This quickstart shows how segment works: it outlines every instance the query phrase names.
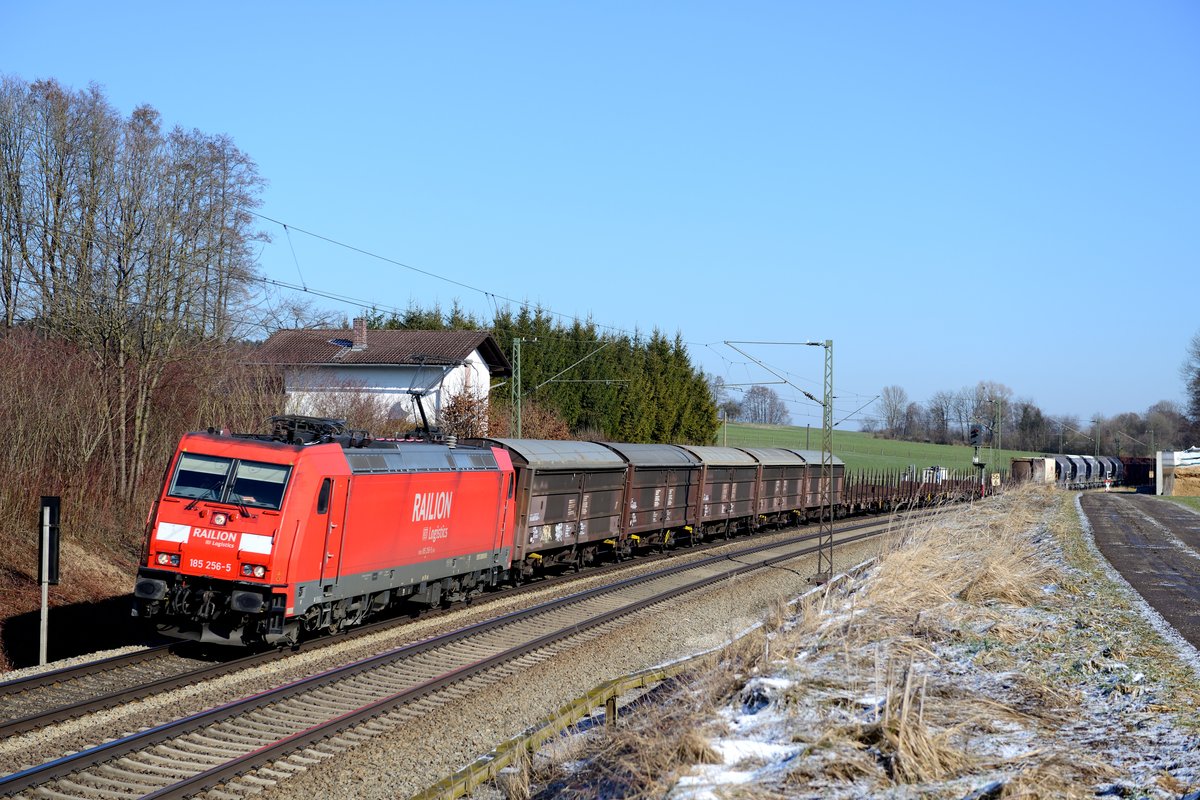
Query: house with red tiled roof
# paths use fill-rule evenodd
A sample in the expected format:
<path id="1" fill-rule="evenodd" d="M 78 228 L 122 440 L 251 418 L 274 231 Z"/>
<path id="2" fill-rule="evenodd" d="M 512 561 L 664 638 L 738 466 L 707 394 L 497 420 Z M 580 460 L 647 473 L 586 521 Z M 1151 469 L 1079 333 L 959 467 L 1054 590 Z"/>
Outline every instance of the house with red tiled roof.
<path id="1" fill-rule="evenodd" d="M 281 367 L 287 398 L 287 414 L 323 415 L 331 394 L 351 392 L 372 396 L 395 420 L 419 421 L 416 404 L 418 396 L 431 423 L 435 423 L 444 405 L 453 397 L 468 391 L 474 398 L 487 401 L 492 378 L 512 375 L 511 365 L 490 333 L 478 331 L 368 330 L 364 319 L 355 319 L 353 329 L 311 329 L 283 330 L 272 334 L 258 349 L 257 362 Z"/>

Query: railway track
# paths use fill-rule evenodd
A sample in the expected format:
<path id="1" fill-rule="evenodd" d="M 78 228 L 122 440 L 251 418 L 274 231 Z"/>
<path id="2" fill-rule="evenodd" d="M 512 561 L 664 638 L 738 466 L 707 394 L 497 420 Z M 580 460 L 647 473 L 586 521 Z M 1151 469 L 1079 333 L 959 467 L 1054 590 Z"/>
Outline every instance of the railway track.
<path id="1" fill-rule="evenodd" d="M 26 678 L 0 683 L 0 740 L 145 698 L 288 657 L 294 650 L 271 650 L 230 658 L 237 650 L 217 656 L 185 643 L 168 643 L 129 653 L 35 675 Z M 351 630 L 338 636 L 318 638 L 304 643 L 301 650 L 306 653 L 334 644 L 384 631 L 411 622 L 408 617 L 383 619 Z M 492 595 L 487 598 L 507 598 L 541 590 L 578 579 L 574 572 L 549 577 Z M 605 565 L 587 572 L 588 577 L 600 577 L 637 565 L 653 564 L 678 553 L 648 553 L 634 560 Z M 729 544 L 728 540 L 716 540 L 684 551 L 696 555 Z M 422 615 L 428 620 L 456 609 L 435 609 Z M 837 530 L 853 529 L 858 523 L 842 521 Z"/>
<path id="2" fill-rule="evenodd" d="M 232 659 L 227 656 L 241 652 L 234 648 L 214 648 L 228 651 L 222 656 L 213 657 L 211 648 L 206 656 L 190 657 L 187 653 L 201 649 L 177 642 L 153 646 L 145 649 L 0 683 L 0 739 L 117 706 L 183 686 L 190 685 L 289 656 L 297 650 L 273 650 L 252 653 Z M 407 617 L 390 617 L 352 629 L 337 636 L 328 636 L 307 641 L 298 649 L 307 652 L 400 626 L 412 621 Z M 516 587 L 490 597 L 510 597 L 550 587 L 577 577 L 564 574 Z M 630 561 L 589 571 L 589 576 L 629 567 Z M 450 609 L 427 610 L 422 617 L 429 619 L 457 610 L 458 606 Z M 650 554 L 635 563 L 651 563 L 665 554 Z"/>
<path id="3" fill-rule="evenodd" d="M 577 636 L 598 634 L 629 614 L 742 573 L 767 568 L 816 550 L 813 531 L 766 543 L 748 542 L 734 553 L 702 558 L 576 593 L 314 675 L 241 700 L 163 724 L 0 778 L 0 794 L 65 798 L 184 797 L 224 785 L 223 795 L 237 795 L 281 780 L 316 756 L 305 751 L 324 740 L 323 748 L 347 746 L 356 738 L 394 725 L 445 699 L 467 696 L 525 665 L 547 658 Z M 890 527 L 885 519 L 840 528 L 834 535 L 839 544 L 874 536 Z"/>

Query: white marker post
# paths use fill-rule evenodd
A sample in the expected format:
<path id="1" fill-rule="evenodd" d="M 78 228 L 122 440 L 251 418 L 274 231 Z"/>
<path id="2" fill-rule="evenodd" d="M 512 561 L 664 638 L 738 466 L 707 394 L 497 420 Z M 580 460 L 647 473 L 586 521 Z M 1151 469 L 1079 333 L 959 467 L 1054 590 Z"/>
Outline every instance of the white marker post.
<path id="1" fill-rule="evenodd" d="M 48 589 L 51 584 L 57 585 L 59 581 L 59 532 L 60 498 L 56 496 L 42 496 L 41 501 L 41 527 L 39 545 L 39 581 L 41 588 L 41 607 L 39 645 L 39 665 L 45 665 L 47 661 L 48 639 Z"/>

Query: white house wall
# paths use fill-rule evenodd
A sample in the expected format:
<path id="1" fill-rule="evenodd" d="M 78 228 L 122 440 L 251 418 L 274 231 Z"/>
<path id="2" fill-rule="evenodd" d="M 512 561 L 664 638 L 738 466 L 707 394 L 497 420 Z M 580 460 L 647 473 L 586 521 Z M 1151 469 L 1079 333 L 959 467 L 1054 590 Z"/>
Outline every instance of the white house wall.
<path id="1" fill-rule="evenodd" d="M 437 366 L 383 365 L 308 367 L 288 367 L 284 375 L 288 414 L 318 415 L 333 394 L 354 392 L 376 397 L 388 409 L 390 418 L 417 421 L 411 390 L 425 392 L 423 402 L 426 413 L 434 423 L 439 419 L 444 402 L 468 389 L 478 399 L 487 401 L 490 387 L 490 372 L 478 351 L 474 351 L 461 366 Z"/>

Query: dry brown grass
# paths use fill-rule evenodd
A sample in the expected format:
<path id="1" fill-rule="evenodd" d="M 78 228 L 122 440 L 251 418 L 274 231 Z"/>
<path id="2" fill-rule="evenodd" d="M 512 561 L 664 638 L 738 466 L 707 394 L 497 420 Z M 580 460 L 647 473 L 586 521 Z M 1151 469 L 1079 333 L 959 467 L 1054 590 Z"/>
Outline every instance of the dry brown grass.
<path id="1" fill-rule="evenodd" d="M 113 405 L 112 377 L 87 352 L 64 341 L 43 337 L 30 330 L 13 330 L 0 337 L 0 424 L 7 433 L 6 447 L 0 450 L 0 473 L 8 477 L 0 489 L 0 625 L 13 631 L 12 617 L 36 612 L 40 604 L 35 530 L 41 494 L 62 497 L 62 582 L 49 590 L 52 607 L 91 603 L 130 593 L 146 517 L 178 438 L 185 431 L 212 425 L 228 425 L 239 430 L 257 430 L 268 416 L 282 410 L 278 382 L 260 368 L 247 366 L 241 349 L 199 347 L 167 365 L 162 383 L 146 411 L 146 438 L 140 458 L 131 461 L 133 446 L 123 448 L 112 434 L 114 424 L 129 418 Z M 123 488 L 117 464 L 125 460 L 127 483 Z M 0 670 L 11 665 L 0 653 Z M 52 624 L 51 638 L 60 633 Z M 96 619 L 97 627 L 110 620 Z"/>
<path id="2" fill-rule="evenodd" d="M 520 747 L 511 765 L 502 771 L 496 780 L 496 784 L 507 800 L 531 800 L 531 762 L 528 750 Z"/>
<path id="3" fill-rule="evenodd" d="M 1017 763 L 1018 772 L 1005 783 L 1001 798 L 1087 798 L 1096 796 L 1095 785 L 1118 777 L 1118 771 L 1087 754 L 1079 752 L 1034 752 L 1021 759 L 1026 763 Z"/>
<path id="4" fill-rule="evenodd" d="M 612 797 L 639 798 L 662 797 L 679 776 L 696 764 L 713 764 L 720 760 L 711 743 L 712 738 L 723 733 L 722 725 L 712 722 L 715 709 L 745 678 L 734 671 L 746 662 L 729 658 L 714 666 L 683 674 L 674 679 L 669 702 L 653 706 L 651 711 L 623 716 L 620 725 L 593 732 L 591 750 L 598 754 L 584 770 L 569 774 L 560 769 L 557 759 L 532 772 L 533 783 L 544 788 L 534 796 L 562 798 L 591 798 L 601 794 Z M 752 662 L 761 657 L 761 637 L 756 644 L 744 644 L 738 652 Z"/>
<path id="5" fill-rule="evenodd" d="M 793 682 L 773 700 L 776 718 L 786 720 L 786 738 L 803 749 L 778 779 L 741 788 L 721 787 L 720 796 L 861 796 L 906 786 L 921 796 L 962 796 L 975 787 L 1000 779 L 1002 797 L 1084 797 L 1119 775 L 1086 737 L 1071 738 L 1069 728 L 1094 725 L 1083 709 L 1086 680 L 1103 678 L 1113 694 L 1142 692 L 1141 684 L 1123 680 L 1124 660 L 1134 660 L 1140 669 L 1153 659 L 1171 660 L 1165 644 L 1144 638 L 1145 625 L 1112 615 L 1120 594 L 1080 565 L 1084 552 L 1070 502 L 1057 492 L 1037 489 L 1014 492 L 988 503 L 942 513 L 927 521 L 899 528 L 869 578 L 807 596 L 786 612 L 781 602 L 773 605 L 761 630 L 728 648 L 718 669 L 696 676 L 667 702 L 624 722 L 588 768 L 620 780 L 621 796 L 660 797 L 691 764 L 711 764 L 711 737 L 720 735 L 715 707 L 743 702 L 746 676 L 775 673 Z M 1196 676 L 1182 676 L 1181 706 L 1191 709 Z M 1156 780 L 1164 790 L 1175 791 L 1166 772 Z"/>

